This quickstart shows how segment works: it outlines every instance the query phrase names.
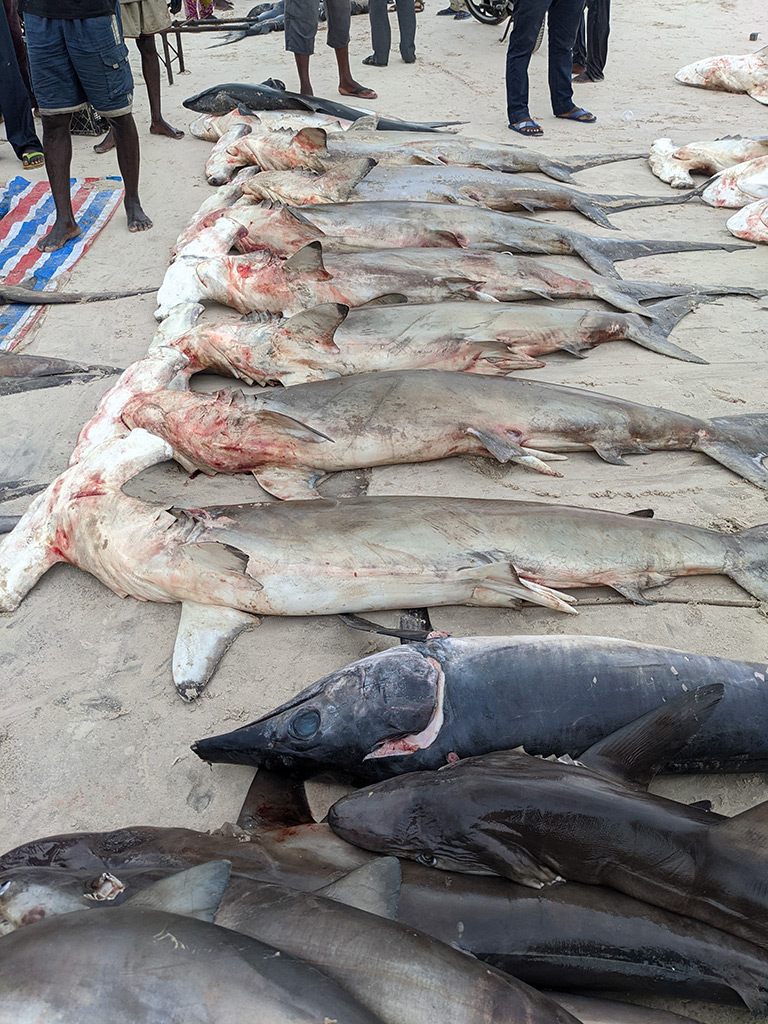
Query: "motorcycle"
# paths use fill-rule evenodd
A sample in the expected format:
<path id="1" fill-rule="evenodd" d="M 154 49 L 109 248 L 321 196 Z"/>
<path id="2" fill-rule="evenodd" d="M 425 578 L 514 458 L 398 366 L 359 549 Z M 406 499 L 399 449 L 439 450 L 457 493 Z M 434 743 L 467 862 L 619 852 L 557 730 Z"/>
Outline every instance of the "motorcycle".
<path id="1" fill-rule="evenodd" d="M 467 9 L 474 18 L 484 24 L 493 25 L 498 24 L 505 19 L 509 19 L 510 23 L 502 38 L 506 36 L 514 16 L 514 10 L 515 0 L 464 0 Z M 535 53 L 541 45 L 545 29 L 546 18 L 542 23 L 534 48 Z"/>

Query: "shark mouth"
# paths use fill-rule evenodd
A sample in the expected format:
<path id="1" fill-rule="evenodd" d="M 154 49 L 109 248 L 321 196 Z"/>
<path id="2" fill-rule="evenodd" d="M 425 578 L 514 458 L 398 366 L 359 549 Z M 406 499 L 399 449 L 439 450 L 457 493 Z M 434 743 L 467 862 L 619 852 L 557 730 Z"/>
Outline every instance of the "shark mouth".
<path id="1" fill-rule="evenodd" d="M 427 658 L 429 662 L 437 672 L 436 687 L 436 701 L 433 713 L 426 727 L 419 733 L 385 741 L 365 756 L 364 761 L 377 758 L 408 755 L 420 749 L 424 749 L 430 746 L 436 739 L 444 722 L 444 702 L 445 680 L 441 665 L 434 658 Z"/>

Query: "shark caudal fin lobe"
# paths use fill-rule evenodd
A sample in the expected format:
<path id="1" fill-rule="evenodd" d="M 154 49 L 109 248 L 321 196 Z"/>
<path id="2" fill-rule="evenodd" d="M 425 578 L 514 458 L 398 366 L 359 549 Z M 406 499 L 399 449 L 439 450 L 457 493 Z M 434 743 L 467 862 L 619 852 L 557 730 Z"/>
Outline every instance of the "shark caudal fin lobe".
<path id="1" fill-rule="evenodd" d="M 652 321 L 648 323 L 636 315 L 628 315 L 626 319 L 627 329 L 626 338 L 647 349 L 669 357 L 694 363 L 707 364 L 707 360 L 693 354 L 675 344 L 669 340 L 669 335 L 682 319 L 703 303 L 716 301 L 714 296 L 688 294 L 656 302 L 643 308 L 644 315 L 650 314 Z"/>
<path id="2" fill-rule="evenodd" d="M 726 574 L 759 601 L 768 603 L 768 524 L 762 524 L 739 532 L 726 538 L 729 543 L 728 559 L 725 569 Z"/>
<path id="3" fill-rule="evenodd" d="M 631 784 L 646 788 L 661 769 L 696 733 L 713 712 L 724 694 L 724 684 L 716 683 L 689 691 L 633 721 L 592 746 L 578 757 L 578 761 L 595 770 L 613 774 Z"/>
<path id="4" fill-rule="evenodd" d="M 649 240 L 617 240 L 592 237 L 582 237 L 575 243 L 574 249 L 588 265 L 599 272 L 608 276 L 620 276 L 614 267 L 615 262 L 663 254 L 710 250 L 719 250 L 730 252 L 751 247 L 746 245 L 735 245 L 719 243 Z"/>
<path id="5" fill-rule="evenodd" d="M 750 414 L 740 416 L 716 418 L 710 421 L 709 428 L 697 441 L 696 448 L 762 489 L 768 490 L 768 470 L 765 461 L 768 456 L 768 414 Z"/>
<path id="6" fill-rule="evenodd" d="M 602 278 L 593 283 L 593 294 L 617 308 L 652 320 L 654 316 L 653 307 L 644 307 L 639 304 L 641 300 L 675 297 L 692 292 L 690 286 L 677 286 L 636 281 L 628 281 L 611 278 Z"/>
<path id="7" fill-rule="evenodd" d="M 598 155 L 594 156 L 576 155 L 555 160 L 541 156 L 538 170 L 557 180 L 569 183 L 574 183 L 571 174 L 593 167 L 615 162 L 637 159 L 646 159 L 649 153 L 628 153 L 624 154 Z"/>
<path id="8" fill-rule="evenodd" d="M 593 202 L 602 209 L 617 212 L 646 207 L 669 205 L 677 205 L 688 202 L 702 193 L 704 187 L 700 186 L 696 189 L 687 191 L 685 195 L 679 196 L 655 197 L 602 195 L 598 197 L 593 197 Z"/>

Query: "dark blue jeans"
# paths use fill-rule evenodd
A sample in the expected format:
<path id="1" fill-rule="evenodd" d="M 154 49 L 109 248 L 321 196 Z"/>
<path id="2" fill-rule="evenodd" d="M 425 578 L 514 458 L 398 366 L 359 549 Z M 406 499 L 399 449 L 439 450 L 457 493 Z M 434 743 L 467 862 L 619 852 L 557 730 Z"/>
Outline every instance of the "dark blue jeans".
<path id="1" fill-rule="evenodd" d="M 587 14 L 585 30 L 583 17 L 579 19 L 578 33 L 574 47 L 574 62 L 584 66 L 589 77 L 594 81 L 602 81 L 604 77 L 603 73 L 607 58 L 608 46 L 608 39 L 610 31 L 610 0 L 587 0 L 586 4 Z"/>
<path id="2" fill-rule="evenodd" d="M 572 51 L 580 18 L 584 8 L 584 0 L 517 0 L 508 49 L 506 71 L 507 104 L 509 124 L 529 119 L 528 96 L 528 67 L 539 30 L 548 11 L 548 75 L 553 114 L 558 115 L 567 113 L 574 108 L 571 80 L 572 62 Z"/>
<path id="3" fill-rule="evenodd" d="M 7 17 L 4 6 L 0 3 L 0 82 L 2 86 L 0 94 L 7 138 L 18 158 L 28 151 L 42 151 L 42 147 L 36 133 L 31 108 L 30 97 L 19 66 Z"/>

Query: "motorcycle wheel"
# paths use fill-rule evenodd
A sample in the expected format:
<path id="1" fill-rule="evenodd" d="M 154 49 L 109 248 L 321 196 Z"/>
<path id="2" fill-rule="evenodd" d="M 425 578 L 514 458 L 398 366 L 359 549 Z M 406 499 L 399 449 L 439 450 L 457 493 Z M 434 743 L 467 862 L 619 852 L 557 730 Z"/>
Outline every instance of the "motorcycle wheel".
<path id="1" fill-rule="evenodd" d="M 499 10 L 499 5 L 492 2 L 483 2 L 483 0 L 465 0 L 466 7 L 475 19 L 486 25 L 495 25 L 500 23 L 507 16 L 506 6 Z"/>

